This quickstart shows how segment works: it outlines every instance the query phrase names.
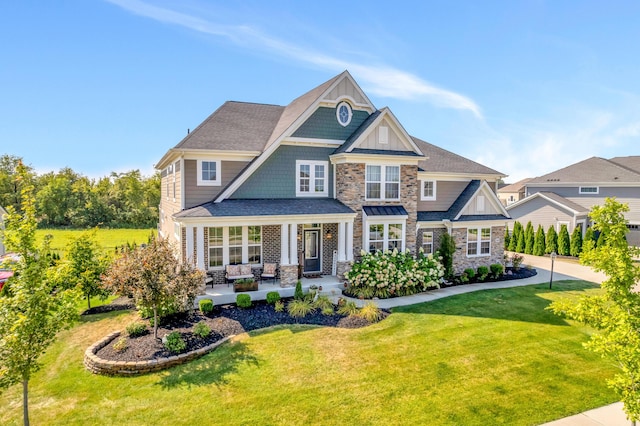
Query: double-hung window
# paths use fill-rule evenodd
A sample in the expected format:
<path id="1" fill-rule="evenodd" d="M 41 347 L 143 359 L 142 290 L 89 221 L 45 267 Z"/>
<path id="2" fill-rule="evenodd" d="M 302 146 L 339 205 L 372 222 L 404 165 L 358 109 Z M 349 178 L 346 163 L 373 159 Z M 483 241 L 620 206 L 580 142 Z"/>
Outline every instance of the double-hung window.
<path id="1" fill-rule="evenodd" d="M 223 265 L 223 227 L 209 227 L 209 267 L 222 267 Z"/>
<path id="2" fill-rule="evenodd" d="M 318 161 L 296 160 L 296 196 L 328 196 L 328 161 Z"/>
<path id="3" fill-rule="evenodd" d="M 433 252 L 433 232 L 431 231 L 424 231 L 423 234 L 423 241 L 422 239 L 423 250 L 425 254 L 432 254 Z"/>
<path id="4" fill-rule="evenodd" d="M 197 165 L 197 186 L 221 186 L 221 168 L 220 161 L 206 160 L 198 160 Z"/>
<path id="5" fill-rule="evenodd" d="M 397 249 L 398 251 L 402 251 L 404 243 L 403 223 L 378 223 L 376 224 L 369 224 L 368 243 L 368 249 L 370 253 L 374 253 L 378 251 L 383 251 Z"/>
<path id="6" fill-rule="evenodd" d="M 423 180 L 422 183 L 421 200 L 426 201 L 431 201 L 436 200 L 436 180 Z"/>
<path id="7" fill-rule="evenodd" d="M 243 263 L 242 260 L 242 226 L 233 226 L 229 228 L 229 238 L 228 242 L 229 258 L 229 264 L 239 264 Z"/>
<path id="8" fill-rule="evenodd" d="M 397 200 L 400 198 L 400 166 L 366 165 L 366 199 Z"/>
<path id="9" fill-rule="evenodd" d="M 261 264 L 262 239 L 262 226 L 248 226 L 248 263 L 253 264 Z"/>
<path id="10" fill-rule="evenodd" d="M 262 264 L 262 227 L 258 225 L 255 226 L 246 226 L 212 227 L 208 228 L 209 236 L 208 240 L 209 258 L 208 264 L 210 268 L 214 268 L 221 267 L 228 264 L 241 264 L 245 263 L 254 264 Z"/>
<path id="11" fill-rule="evenodd" d="M 491 238 L 491 228 L 468 228 L 467 233 L 467 256 L 489 256 L 491 252 L 490 244 Z"/>

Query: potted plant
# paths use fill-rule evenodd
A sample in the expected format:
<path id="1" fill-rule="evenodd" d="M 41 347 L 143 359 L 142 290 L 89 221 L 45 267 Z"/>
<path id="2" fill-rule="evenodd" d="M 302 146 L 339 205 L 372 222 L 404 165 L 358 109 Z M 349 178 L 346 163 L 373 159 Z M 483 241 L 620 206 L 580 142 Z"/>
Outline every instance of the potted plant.
<path id="1" fill-rule="evenodd" d="M 255 278 L 247 278 L 245 279 L 241 279 L 235 280 L 233 284 L 234 288 L 234 292 L 258 291 L 258 284 Z"/>

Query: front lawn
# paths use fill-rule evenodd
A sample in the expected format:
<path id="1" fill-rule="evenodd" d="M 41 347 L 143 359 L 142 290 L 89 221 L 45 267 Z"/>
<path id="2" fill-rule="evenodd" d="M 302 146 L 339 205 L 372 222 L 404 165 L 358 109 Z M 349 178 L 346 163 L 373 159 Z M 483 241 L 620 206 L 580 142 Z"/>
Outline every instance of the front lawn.
<path id="1" fill-rule="evenodd" d="M 128 243 L 138 245 L 147 243 L 150 236 L 158 232 L 154 229 L 97 229 L 96 236 L 96 240 L 102 249 L 108 252 L 114 252 L 116 247 L 119 247 Z M 51 246 L 52 250 L 57 250 L 64 254 L 70 241 L 78 237 L 88 230 L 68 229 L 38 229 L 36 232 L 36 237 L 39 244 L 47 234 L 52 235 Z"/>
<path id="2" fill-rule="evenodd" d="M 81 366 L 85 347 L 131 322 L 133 314 L 118 312 L 93 317 L 62 333 L 61 338 L 44 357 L 46 367 L 31 380 L 31 418 L 34 424 L 251 424 L 324 425 L 372 424 L 485 425 L 489 424 L 534 425 L 614 402 L 616 398 L 603 382 L 615 372 L 614 367 L 581 347 L 591 330 L 563 320 L 543 309 L 554 299 L 601 291 L 588 282 L 559 282 L 550 291 L 547 284 L 469 293 L 414 306 L 398 308 L 384 321 L 361 329 L 326 328 L 310 326 L 281 326 L 244 334 L 197 361 L 164 372 L 131 378 L 114 378 L 92 375 Z M 15 386 L 0 397 L 0 424 L 18 424 L 21 420 L 21 387 Z"/>

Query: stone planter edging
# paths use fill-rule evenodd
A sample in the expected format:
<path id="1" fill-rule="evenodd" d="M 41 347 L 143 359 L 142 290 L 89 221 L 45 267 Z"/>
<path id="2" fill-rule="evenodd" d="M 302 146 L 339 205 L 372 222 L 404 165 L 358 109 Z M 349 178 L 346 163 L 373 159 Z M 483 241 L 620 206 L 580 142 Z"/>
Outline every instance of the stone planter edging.
<path id="1" fill-rule="evenodd" d="M 105 360 L 97 356 L 96 353 L 116 338 L 120 336 L 121 332 L 117 331 L 108 335 L 104 338 L 86 349 L 84 359 L 84 364 L 87 369 L 95 374 L 114 376 L 128 376 L 149 373 L 165 369 L 182 364 L 200 357 L 212 351 L 222 344 L 234 336 L 229 336 L 207 346 L 191 352 L 185 353 L 170 357 L 151 360 L 130 362 Z"/>

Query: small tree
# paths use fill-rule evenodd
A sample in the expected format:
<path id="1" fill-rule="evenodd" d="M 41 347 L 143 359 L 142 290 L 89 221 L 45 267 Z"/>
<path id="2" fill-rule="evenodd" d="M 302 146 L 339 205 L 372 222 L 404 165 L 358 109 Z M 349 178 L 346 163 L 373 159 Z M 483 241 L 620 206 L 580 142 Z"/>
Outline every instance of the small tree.
<path id="1" fill-rule="evenodd" d="M 440 256 L 442 257 L 442 263 L 445 269 L 445 277 L 449 279 L 454 276 L 453 263 L 453 256 L 455 252 L 455 242 L 452 236 L 448 233 L 444 233 L 440 239 L 440 246 L 438 251 Z"/>
<path id="2" fill-rule="evenodd" d="M 504 242 L 504 250 L 509 250 L 510 240 L 511 237 L 509 232 L 509 228 L 506 226 L 505 225 Z"/>
<path id="3" fill-rule="evenodd" d="M 550 307 L 555 313 L 584 323 L 598 330 L 586 345 L 588 349 L 615 360 L 621 371 L 608 383 L 617 393 L 624 405 L 628 418 L 634 422 L 640 419 L 640 332 L 640 294 L 633 289 L 640 278 L 640 268 L 632 259 L 640 254 L 640 249 L 628 245 L 625 237 L 627 229 L 624 213 L 630 210 L 627 205 L 619 203 L 614 199 L 606 198 L 604 206 L 594 206 L 590 214 L 595 223 L 594 228 L 608 236 L 596 249 L 593 240 L 585 239 L 580 260 L 583 264 L 592 266 L 594 270 L 604 272 L 608 278 L 601 283 L 604 295 L 582 297 L 578 303 L 561 300 L 552 303 Z"/>
<path id="4" fill-rule="evenodd" d="M 22 383 L 23 391 L 23 423 L 29 426 L 28 395 L 28 386 L 31 375 L 42 366 L 37 360 L 54 341 L 59 330 L 70 327 L 77 315 L 76 306 L 76 293 L 59 289 L 55 292 L 46 280 L 46 272 L 49 267 L 49 260 L 46 255 L 49 251 L 49 238 L 45 238 L 41 247 L 36 247 L 36 211 L 32 185 L 26 184 L 21 191 L 21 200 L 22 214 L 19 214 L 13 206 L 9 206 L 6 221 L 6 228 L 3 232 L 4 243 L 9 250 L 19 254 L 19 261 L 14 266 L 14 275 L 7 284 L 10 288 L 0 299 L 0 389 L 5 389 L 16 383 Z M 19 164 L 18 179 L 23 179 L 27 175 L 23 166 Z"/>
<path id="5" fill-rule="evenodd" d="M 518 236 L 516 248 L 516 252 L 520 253 L 524 253 L 525 247 L 525 231 L 521 228 L 518 234 Z"/>
<path id="6" fill-rule="evenodd" d="M 558 255 L 568 256 L 570 253 L 570 238 L 566 224 L 562 224 L 560 230 L 558 237 Z"/>
<path id="7" fill-rule="evenodd" d="M 153 311 L 154 317 L 154 337 L 158 339 L 158 309 L 162 304 L 177 302 L 180 309 L 185 310 L 192 309 L 196 297 L 204 280 L 204 273 L 188 263 L 180 263 L 175 256 L 173 249 L 167 240 L 155 239 L 146 247 L 142 247 L 125 252 L 122 256 L 114 261 L 107 271 L 103 279 L 106 288 L 118 294 L 131 294 L 138 305 Z"/>
<path id="8" fill-rule="evenodd" d="M 509 251 L 515 252 L 516 251 L 519 235 L 522 229 L 522 228 L 521 224 L 517 221 L 515 221 L 513 231 L 509 245 Z"/>
<path id="9" fill-rule="evenodd" d="M 527 224 L 525 231 L 525 244 L 524 253 L 529 254 L 533 254 L 533 249 L 535 237 L 534 230 L 531 222 L 530 220 Z"/>
<path id="10" fill-rule="evenodd" d="M 538 225 L 537 232 L 536 230 L 534 245 L 533 254 L 537 256 L 543 256 L 545 252 L 546 246 L 546 240 L 544 231 L 541 225 Z"/>
<path id="11" fill-rule="evenodd" d="M 547 231 L 546 240 L 546 247 L 545 252 L 549 254 L 553 252 L 557 253 L 558 249 L 557 244 L 557 234 L 552 224 Z"/>
<path id="12" fill-rule="evenodd" d="M 582 235 L 581 228 L 576 227 L 573 232 L 571 236 L 570 251 L 570 255 L 575 257 L 579 256 L 582 250 Z"/>
<path id="13" fill-rule="evenodd" d="M 583 242 L 583 247 L 586 246 L 587 241 L 591 241 L 595 244 L 597 240 L 593 229 L 590 225 L 586 230 L 585 235 Z"/>

